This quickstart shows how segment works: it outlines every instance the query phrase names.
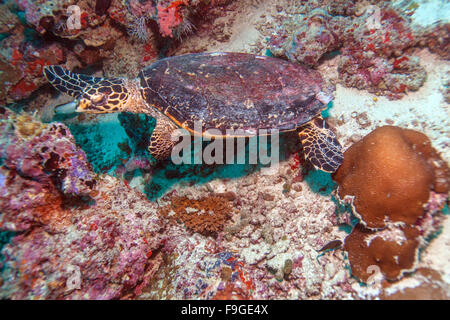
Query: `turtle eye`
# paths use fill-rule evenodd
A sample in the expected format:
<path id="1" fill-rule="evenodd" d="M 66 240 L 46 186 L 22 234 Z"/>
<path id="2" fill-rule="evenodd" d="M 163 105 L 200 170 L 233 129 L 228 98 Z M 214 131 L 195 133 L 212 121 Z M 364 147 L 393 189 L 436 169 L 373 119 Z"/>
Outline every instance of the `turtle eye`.
<path id="1" fill-rule="evenodd" d="M 104 99 L 104 95 L 102 94 L 95 94 L 91 96 L 90 100 L 94 103 L 99 103 Z"/>

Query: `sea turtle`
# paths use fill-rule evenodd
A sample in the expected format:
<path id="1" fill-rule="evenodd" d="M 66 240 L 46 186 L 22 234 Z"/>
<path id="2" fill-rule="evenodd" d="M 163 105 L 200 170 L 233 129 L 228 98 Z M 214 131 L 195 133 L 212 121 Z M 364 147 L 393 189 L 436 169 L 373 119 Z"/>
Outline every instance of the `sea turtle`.
<path id="1" fill-rule="evenodd" d="M 301 129 L 299 133 L 305 156 L 315 167 L 327 172 L 334 172 L 341 164 L 343 157 L 340 144 L 320 114 L 332 97 L 324 92 L 322 76 L 318 72 L 301 65 L 276 58 L 243 53 L 219 53 L 196 53 L 165 58 L 157 61 L 139 73 L 136 79 L 117 78 L 107 79 L 73 73 L 58 66 L 46 66 L 43 74 L 55 88 L 76 98 L 77 112 L 104 113 L 123 111 L 148 114 L 156 118 L 157 123 L 150 140 L 149 151 L 157 159 L 166 159 L 175 143 L 171 139 L 172 132 L 180 127 L 187 129 L 191 134 L 208 134 L 207 130 L 212 128 L 219 129 L 220 134 L 214 134 L 215 138 L 226 138 L 230 129 L 236 131 L 240 129 L 241 136 L 257 136 L 259 129 L 286 131 Z M 201 121 L 201 127 L 194 126 L 195 121 Z"/>

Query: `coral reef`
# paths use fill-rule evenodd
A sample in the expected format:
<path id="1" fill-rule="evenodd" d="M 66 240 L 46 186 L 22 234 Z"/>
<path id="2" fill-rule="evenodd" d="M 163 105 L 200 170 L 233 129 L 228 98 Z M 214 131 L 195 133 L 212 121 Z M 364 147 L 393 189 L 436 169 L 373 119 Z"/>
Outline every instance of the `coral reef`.
<path id="1" fill-rule="evenodd" d="M 450 222 L 448 210 L 450 124 L 448 119 L 449 81 L 449 3 L 435 0 L 320 0 L 316 1 L 270 0 L 235 1 L 229 0 L 69 0 L 61 1 L 5 0 L 0 5 L 0 105 L 12 103 L 6 108 L 0 106 L 0 299 L 425 299 L 449 299 L 449 264 Z M 42 77 L 42 68 L 50 63 L 95 76 L 132 78 L 158 58 L 186 53 L 216 51 L 243 52 L 279 57 L 310 66 L 320 73 L 336 98 L 322 114 L 336 128 L 343 147 L 348 150 L 341 170 L 335 176 L 313 170 L 304 160 L 296 131 L 280 135 L 280 165 L 270 173 L 260 165 L 174 164 L 169 161 L 155 163 L 146 149 L 156 121 L 146 115 L 124 113 L 112 115 L 54 114 L 54 107 L 70 100 L 54 94 Z M 415 130 L 381 126 L 388 124 Z"/>
<path id="2" fill-rule="evenodd" d="M 343 32 L 340 28 L 348 22 L 341 19 L 331 19 L 331 16 L 323 9 L 318 8 L 311 10 L 303 19 L 308 23 L 303 23 L 295 31 L 290 42 L 290 46 L 286 48 L 285 55 L 291 60 L 296 61 L 300 61 L 308 65 L 315 66 L 324 54 L 338 49 L 341 45 L 340 39 L 338 35 Z M 273 52 L 277 52 L 275 47 Z"/>
<path id="3" fill-rule="evenodd" d="M 424 206 L 428 201 L 431 190 L 441 193 L 447 193 L 449 189 L 449 168 L 432 147 L 430 141 L 424 134 L 411 130 L 390 126 L 385 126 L 377 129 L 349 148 L 345 153 L 345 160 L 333 177 L 339 185 L 338 194 L 341 199 L 348 197 L 353 198 L 353 204 L 355 211 L 368 228 L 382 228 L 386 226 L 386 222 L 404 222 L 410 225 L 414 224 L 424 213 Z"/>
<path id="4" fill-rule="evenodd" d="M 27 115 L 16 115 L 8 109 L 1 107 L 0 124 L 0 129 L 2 133 L 0 144 L 1 169 L 4 182 L 1 193 L 1 211 L 0 226 L 12 231 L 23 231 L 36 224 L 52 225 L 54 227 L 62 223 L 66 224 L 70 218 L 64 209 L 59 214 L 57 208 L 63 207 L 64 197 L 79 197 L 88 196 L 94 190 L 96 182 L 94 175 L 91 171 L 84 152 L 75 146 L 75 142 L 68 128 L 58 123 L 47 125 L 41 123 Z"/>
<path id="5" fill-rule="evenodd" d="M 88 67 L 109 60 L 120 52 L 119 48 L 125 46 L 127 52 L 122 59 L 130 59 L 128 52 L 134 52 L 140 58 L 131 65 L 124 63 L 127 69 L 134 67 L 127 75 L 134 77 L 140 69 L 155 60 L 161 48 L 167 46 L 168 40 L 174 38 L 179 39 L 193 32 L 195 27 L 191 21 L 194 14 L 200 11 L 205 12 L 221 3 L 212 1 L 196 1 L 178 0 L 174 1 L 102 0 L 96 1 L 95 5 L 86 0 L 50 1 L 18 0 L 13 3 L 9 1 L 1 6 L 0 22 L 2 35 L 0 39 L 0 68 L 8 72 L 0 74 L 0 103 L 22 100 L 28 98 L 45 83 L 42 73 L 42 68 L 47 65 L 65 64 L 68 69 Z M 114 71 L 115 76 L 124 73 L 123 67 Z M 133 39 L 143 43 L 137 45 Z"/>
<path id="6" fill-rule="evenodd" d="M 402 276 L 404 272 L 413 270 L 417 263 L 417 258 L 419 246 L 419 240 L 417 239 L 420 233 L 418 229 L 410 227 L 386 229 L 382 231 L 371 231 L 358 224 L 349 236 L 345 239 L 345 250 L 348 251 L 352 274 L 359 278 L 362 282 L 367 282 L 373 273 L 377 271 L 373 266 L 378 266 L 383 275 L 390 280 L 395 280 Z"/>
<path id="7" fill-rule="evenodd" d="M 397 262 L 403 271 L 417 266 L 417 259 L 410 268 L 410 253 L 416 258 L 417 252 L 432 235 L 439 230 L 439 214 L 447 195 L 434 193 L 424 209 L 426 213 L 415 226 L 397 230 L 354 232 L 346 241 L 345 250 L 349 250 L 349 261 L 340 245 L 346 234 L 339 227 L 335 203 L 329 199 L 330 191 L 320 193 L 316 190 L 329 190 L 329 179 L 321 178 L 313 181 L 300 164 L 298 153 L 294 152 L 281 164 L 278 173 L 271 175 L 262 175 L 258 172 L 234 179 L 219 179 L 191 186 L 180 184 L 172 186 L 165 196 L 158 199 L 159 205 L 144 199 L 142 193 L 111 177 L 97 176 L 94 190 L 90 192 L 88 201 L 78 199 L 65 206 L 65 211 L 70 218 L 58 232 L 47 233 L 48 226 L 40 224 L 28 227 L 28 233 L 15 236 L 2 250 L 4 257 L 2 276 L 4 280 L 0 290 L 2 297 L 23 298 L 107 299 L 112 298 L 167 299 L 255 299 L 268 298 L 309 299 L 324 298 L 331 299 L 358 298 L 357 284 L 346 268 L 346 263 L 350 262 L 352 275 L 365 279 L 357 270 L 367 271 L 366 264 L 375 264 L 392 279 L 397 278 Z M 28 120 L 26 125 L 15 134 L 27 137 L 33 132 L 45 132 L 46 125 Z M 355 250 L 355 256 L 364 258 L 356 264 L 349 248 L 354 238 L 362 240 L 356 244 L 357 250 L 367 245 L 366 256 Z M 131 136 L 139 137 L 139 128 L 131 129 L 132 118 L 125 117 L 122 121 Z M 61 209 L 44 202 L 48 210 L 62 213 Z M 379 246 L 386 247 L 379 263 Z M 402 256 L 395 247 L 408 248 Z M 395 244 L 391 239 L 407 242 Z"/>
<path id="8" fill-rule="evenodd" d="M 157 292 L 143 290 L 143 297 L 163 299 L 168 298 L 246 299 L 277 298 L 305 298 L 320 295 L 320 284 L 324 277 L 331 280 L 338 273 L 335 283 L 341 283 L 347 275 L 343 265 L 327 272 L 325 277 L 322 269 L 327 265 L 327 261 L 343 259 L 342 251 L 331 253 L 325 253 L 319 258 L 316 250 L 332 240 L 344 237 L 333 231 L 324 238 L 323 230 L 331 231 L 332 225 L 331 218 L 334 214 L 334 204 L 329 200 L 322 204 L 323 197 L 311 191 L 306 181 L 302 183 L 302 188 L 292 188 L 288 190 L 283 186 L 294 178 L 301 169 L 297 167 L 294 173 L 291 168 L 295 163 L 293 157 L 284 163 L 277 174 L 265 176 L 255 172 L 241 178 L 209 181 L 206 185 L 195 185 L 191 187 L 175 185 L 173 190 L 159 200 L 163 208 L 170 208 L 173 201 L 172 193 L 194 204 L 220 195 L 232 200 L 235 210 L 229 218 L 230 223 L 213 238 L 190 232 L 185 226 L 178 224 L 169 224 L 165 232 L 167 236 L 163 252 L 172 257 L 167 265 L 162 265 L 160 271 L 154 278 L 157 283 L 153 283 L 152 288 L 162 288 Z M 332 292 L 323 289 L 323 295 L 330 297 L 336 294 L 342 297 L 347 294 Z M 307 206 L 303 207 L 305 199 L 311 200 Z M 171 284 L 166 282 L 167 277 L 173 279 Z"/>
<path id="9" fill-rule="evenodd" d="M 130 290 L 138 289 L 138 283 L 146 283 L 154 272 L 154 263 L 150 260 L 152 253 L 160 247 L 162 238 L 159 233 L 164 224 L 157 215 L 156 205 L 151 203 L 141 194 L 131 189 L 113 178 L 96 176 L 87 162 L 85 154 L 77 147 L 68 128 L 60 123 L 42 124 L 28 115 L 16 115 L 6 108 L 1 108 L 1 129 L 0 152 L 2 164 L 0 168 L 1 187 L 0 192 L 0 229 L 15 231 L 26 231 L 17 235 L 1 249 L 4 258 L 1 276 L 3 280 L 0 290 L 0 296 L 16 299 L 109 299 L 121 297 Z"/>
<path id="10" fill-rule="evenodd" d="M 353 212 L 361 221 L 345 240 L 345 249 L 348 253 L 352 274 L 364 282 L 368 282 L 373 272 L 380 271 L 385 278 L 391 280 L 399 279 L 404 273 L 415 269 L 418 261 L 418 251 L 432 233 L 437 231 L 440 219 L 434 216 L 443 207 L 449 188 L 449 168 L 432 147 L 430 141 L 424 134 L 411 130 L 390 126 L 385 126 L 377 129 L 352 146 L 345 152 L 343 164 L 332 177 L 339 183 L 338 194 L 342 201 L 352 203 Z"/>
<path id="11" fill-rule="evenodd" d="M 120 0 L 96 1 L 94 6 L 87 0 L 54 1 L 46 2 L 30 0 L 16 0 L 17 7 L 8 3 L 4 4 L 1 19 L 5 20 L 4 29 L 7 38 L 2 41 L 2 53 L 6 68 L 19 68 L 11 75 L 19 74 L 3 81 L 5 85 L 0 94 L 2 101 L 20 100 L 28 97 L 44 83 L 41 73 L 42 66 L 65 63 L 68 69 L 86 66 L 109 60 L 112 54 L 117 54 L 115 46 L 122 46 L 125 42 L 130 49 L 133 44 L 140 61 L 136 61 L 135 71 L 153 61 L 159 52 L 166 53 L 172 43 L 167 40 L 179 39 L 193 33 L 200 20 L 214 17 L 214 8 L 228 5 L 233 1 L 161 0 L 156 1 Z M 362 89 L 394 99 L 400 98 L 409 91 L 415 91 L 423 85 L 427 74 L 410 48 L 426 46 L 446 59 L 448 52 L 448 24 L 442 23 L 431 24 L 420 28 L 415 21 L 415 11 L 428 4 L 404 6 L 378 1 L 323 1 L 319 3 L 309 1 L 299 5 L 298 14 L 278 25 L 274 25 L 269 45 L 273 54 L 316 67 L 323 59 L 340 52 L 339 70 L 341 81 L 345 85 Z M 43 42 L 39 35 L 56 37 L 54 43 Z M 143 43 L 137 46 L 132 39 L 136 39 Z M 58 54 L 48 56 L 49 50 Z"/>
<path id="12" fill-rule="evenodd" d="M 6 258 L 2 275 L 4 282 L 0 289 L 0 296 L 16 299 L 112 299 L 121 297 L 137 288 L 141 282 L 145 284 L 151 278 L 155 263 L 152 259 L 152 252 L 157 250 L 161 245 L 161 238 L 159 232 L 163 225 L 156 213 L 156 206 L 145 199 L 139 194 L 111 178 L 105 178 L 98 182 L 97 187 L 99 191 L 92 197 L 95 203 L 83 208 L 72 208 L 70 223 L 62 230 L 57 233 L 48 233 L 41 227 L 34 227 L 25 234 L 14 237 L 12 243 L 5 246 L 1 252 Z"/>
<path id="13" fill-rule="evenodd" d="M 0 63 L 3 71 L 0 79 L 2 86 L 0 97 L 0 102 L 4 103 L 27 98 L 37 89 L 46 82 L 42 74 L 43 66 L 65 62 L 65 55 L 61 45 L 57 43 L 42 45 L 37 45 L 32 42 L 26 40 L 24 34 L 17 34 L 9 37 L 3 40 L 0 45 Z"/>
<path id="14" fill-rule="evenodd" d="M 450 24 L 449 23 L 445 24 L 439 24 L 427 34 L 423 37 L 424 39 L 422 40 L 431 51 L 436 53 L 444 59 L 449 60 L 450 58 Z"/>
<path id="15" fill-rule="evenodd" d="M 303 9 L 301 16 L 288 21 L 275 31 L 269 41 L 270 49 L 275 55 L 285 56 L 291 60 L 307 64 L 313 66 L 317 66 L 321 60 L 336 54 L 340 54 L 338 73 L 342 83 L 347 86 L 365 90 L 380 95 L 386 95 L 391 99 L 400 99 L 407 91 L 416 91 L 422 86 L 426 78 L 426 72 L 419 62 L 418 58 L 411 54 L 411 48 L 428 44 L 431 50 L 440 54 L 445 58 L 445 49 L 448 44 L 446 40 L 448 24 L 438 24 L 432 28 L 419 28 L 414 25 L 409 12 L 405 12 L 405 6 L 396 6 L 388 2 L 378 2 L 374 5 L 363 1 L 347 1 L 331 2 L 325 1 L 323 5 L 318 7 L 309 2 Z"/>

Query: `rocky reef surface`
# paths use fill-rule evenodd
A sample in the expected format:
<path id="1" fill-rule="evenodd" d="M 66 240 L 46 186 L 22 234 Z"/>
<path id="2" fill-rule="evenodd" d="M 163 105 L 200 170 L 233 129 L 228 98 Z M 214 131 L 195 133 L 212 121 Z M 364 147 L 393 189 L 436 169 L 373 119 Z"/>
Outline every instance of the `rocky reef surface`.
<path id="1" fill-rule="evenodd" d="M 450 179 L 449 58 L 449 4 L 445 1 L 312 0 L 308 1 L 157 0 L 61 1 L 10 0 L 0 2 L 0 281 L 0 299 L 446 299 L 450 299 L 450 223 L 448 201 Z M 346 151 L 343 164 L 334 175 L 317 171 L 305 162 L 297 134 L 288 132 L 280 135 L 280 165 L 269 169 L 260 164 L 178 164 L 154 161 L 146 149 L 156 121 L 142 114 L 54 114 L 54 108 L 71 100 L 50 88 L 42 74 L 43 66 L 56 64 L 77 72 L 106 77 L 119 76 L 134 78 L 140 70 L 162 57 L 202 51 L 230 51 L 275 56 L 317 69 L 331 86 L 336 86 L 335 99 L 323 113 Z"/>

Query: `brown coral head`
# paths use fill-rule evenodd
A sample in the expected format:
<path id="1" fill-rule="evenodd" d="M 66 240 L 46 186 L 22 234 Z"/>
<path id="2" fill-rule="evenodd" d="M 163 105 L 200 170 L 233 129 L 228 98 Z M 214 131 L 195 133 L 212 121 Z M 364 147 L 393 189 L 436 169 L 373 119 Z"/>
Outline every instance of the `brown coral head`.
<path id="1" fill-rule="evenodd" d="M 415 274 L 415 279 L 421 284 L 410 287 L 404 287 L 400 286 L 396 287 L 388 285 L 380 296 L 382 300 L 450 300 L 450 287 L 442 278 L 439 272 L 435 270 L 427 268 L 419 268 Z"/>
<path id="2" fill-rule="evenodd" d="M 407 226 L 403 228 L 390 228 L 380 231 L 372 231 L 366 228 L 361 224 L 357 224 L 349 236 L 345 239 L 345 249 L 348 253 L 352 274 L 365 283 L 370 283 L 374 276 L 374 271 L 380 271 L 385 278 L 389 280 L 397 280 L 406 272 L 414 270 L 417 261 L 419 244 L 418 237 L 420 233 L 418 229 Z"/>
<path id="3" fill-rule="evenodd" d="M 412 225 L 424 214 L 424 206 L 428 201 L 432 189 L 438 192 L 447 192 L 449 184 L 449 170 L 447 165 L 432 147 L 428 138 L 422 133 L 415 131 L 392 126 L 385 126 L 376 129 L 361 140 L 351 146 L 344 154 L 344 160 L 341 166 L 332 178 L 339 184 L 338 194 L 340 198 L 353 197 L 353 204 L 355 213 L 368 228 L 384 228 L 387 221 L 402 222 Z"/>

